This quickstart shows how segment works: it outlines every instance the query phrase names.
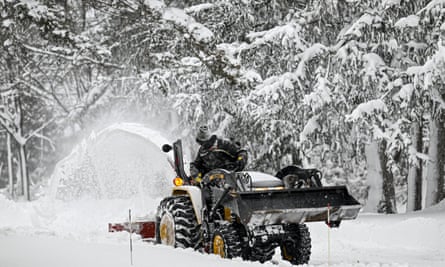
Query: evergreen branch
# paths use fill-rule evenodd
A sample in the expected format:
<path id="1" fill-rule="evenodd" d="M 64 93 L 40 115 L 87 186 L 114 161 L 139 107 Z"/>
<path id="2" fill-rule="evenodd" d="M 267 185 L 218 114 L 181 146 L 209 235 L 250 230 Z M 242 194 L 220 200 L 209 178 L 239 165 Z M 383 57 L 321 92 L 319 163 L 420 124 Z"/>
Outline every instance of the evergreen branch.
<path id="1" fill-rule="evenodd" d="M 34 47 L 24 44 L 22 44 L 24 48 L 25 48 L 33 52 L 50 56 L 53 56 L 57 57 L 73 62 L 74 65 L 78 65 L 75 63 L 79 62 L 84 61 L 98 65 L 105 67 L 121 69 L 124 69 L 124 67 L 119 65 L 114 64 L 102 61 L 99 61 L 86 56 L 67 56 L 62 54 L 49 51 L 47 51 Z"/>
<path id="2" fill-rule="evenodd" d="M 230 110 L 229 108 L 225 107 L 223 108 L 224 112 L 225 112 L 231 116 L 234 117 L 236 117 L 236 112 Z"/>
<path id="3" fill-rule="evenodd" d="M 19 82 L 15 82 L 15 83 L 10 84 L 12 83 L 7 84 L 5 87 L 0 87 L 0 93 L 6 93 L 13 90 L 16 85 L 17 87 L 18 83 Z"/>

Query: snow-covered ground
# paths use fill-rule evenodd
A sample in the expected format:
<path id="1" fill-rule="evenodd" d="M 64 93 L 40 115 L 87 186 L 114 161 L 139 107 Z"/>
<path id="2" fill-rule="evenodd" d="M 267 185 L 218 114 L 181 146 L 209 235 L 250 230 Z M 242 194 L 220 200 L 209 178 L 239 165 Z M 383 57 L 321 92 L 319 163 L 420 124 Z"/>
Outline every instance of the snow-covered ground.
<path id="1" fill-rule="evenodd" d="M 157 205 L 162 196 L 161 192 L 168 192 L 172 173 L 165 155 L 158 148 L 160 143 L 165 141 L 160 134 L 136 125 L 119 125 L 98 134 L 86 141 L 56 168 L 55 175 L 51 178 L 46 195 L 31 203 L 10 201 L 0 194 L 0 267 L 50 267 L 71 266 L 75 267 L 124 266 L 131 266 L 128 232 L 108 233 L 108 222 L 124 221 L 127 217 L 129 208 L 135 217 L 144 216 L 153 217 Z M 367 266 L 371 267 L 386 266 L 445 266 L 445 201 L 432 209 L 409 214 L 390 215 L 360 214 L 357 220 L 344 221 L 339 229 L 329 229 L 322 223 L 309 224 L 312 240 L 312 254 L 309 266 Z M 292 266 L 281 260 L 279 250 L 272 261 L 264 264 L 240 261 L 240 259 L 226 260 L 213 255 L 204 255 L 189 249 L 176 249 L 143 241 L 133 234 L 133 266 L 191 266 L 198 267 L 221 266 Z M 75 181 L 81 175 L 89 172 L 89 191 Z M 140 187 L 151 187 L 146 189 L 142 188 L 128 194 L 115 189 L 128 190 L 132 185 Z M 60 196 L 61 192 L 66 193 L 68 189 L 78 191 L 68 198 Z M 116 167 L 132 170 L 130 177 L 118 171 Z M 156 164 L 143 165 L 144 158 L 150 158 Z M 85 165 L 84 155 L 94 156 L 94 160 L 89 161 Z M 140 179 L 152 179 L 149 183 Z M 164 176 L 158 173 L 164 171 Z"/>

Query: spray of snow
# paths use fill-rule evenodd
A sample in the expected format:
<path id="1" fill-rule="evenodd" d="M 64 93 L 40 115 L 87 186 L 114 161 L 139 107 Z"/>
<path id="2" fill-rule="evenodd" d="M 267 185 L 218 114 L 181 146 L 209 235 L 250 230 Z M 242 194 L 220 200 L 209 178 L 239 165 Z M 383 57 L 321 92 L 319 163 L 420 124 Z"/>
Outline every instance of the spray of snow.
<path id="1" fill-rule="evenodd" d="M 160 148 L 162 144 L 169 143 L 160 133 L 138 124 L 127 124 L 113 125 L 97 133 L 93 133 L 73 149 L 72 153 L 58 163 L 50 180 L 46 196 L 36 201 L 22 204 L 19 209 L 16 203 L 5 199 L 0 199 L 0 209 L 15 216 L 0 219 L 0 228 L 14 226 L 25 233 L 33 232 L 45 233 L 77 239 L 94 238 L 100 236 L 108 238 L 105 234 L 108 222 L 127 221 L 128 212 L 131 208 L 134 218 L 153 219 L 158 204 L 161 199 L 170 193 L 174 172 L 168 160 L 169 155 L 164 154 Z"/>
<path id="2" fill-rule="evenodd" d="M 107 128 L 98 133 L 93 133 L 76 147 L 70 155 L 57 164 L 51 179 L 51 192 L 49 196 L 56 199 L 69 200 L 85 198 L 104 199 L 127 199 L 133 196 L 145 197 L 143 196 L 159 197 L 168 193 L 159 188 L 168 188 L 166 177 L 173 177 L 172 168 L 168 164 L 167 156 L 161 152 L 160 146 L 168 141 L 161 138 L 159 133 L 136 124 L 118 124 Z"/>

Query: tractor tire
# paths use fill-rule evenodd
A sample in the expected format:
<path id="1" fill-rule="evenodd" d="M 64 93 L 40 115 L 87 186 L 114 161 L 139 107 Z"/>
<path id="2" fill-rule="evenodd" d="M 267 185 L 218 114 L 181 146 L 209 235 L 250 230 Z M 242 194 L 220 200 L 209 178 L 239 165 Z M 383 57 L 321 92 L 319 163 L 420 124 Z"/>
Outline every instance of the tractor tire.
<path id="1" fill-rule="evenodd" d="M 248 260 L 253 261 L 258 261 L 261 263 L 271 260 L 275 252 L 276 245 L 274 245 L 270 243 L 265 243 L 267 244 L 263 244 L 255 246 L 251 248 L 250 249 Z"/>
<path id="2" fill-rule="evenodd" d="M 212 236 L 211 240 L 210 249 L 211 253 L 219 255 L 223 258 L 230 258 L 241 257 L 242 255 L 241 239 L 235 227 L 228 223 L 223 223 L 216 228 Z"/>
<path id="3" fill-rule="evenodd" d="M 305 224 L 299 224 L 298 227 L 299 230 L 297 235 L 292 235 L 287 238 L 282 242 L 280 246 L 282 259 L 286 260 L 295 265 L 307 264 L 309 262 L 311 251 L 311 243 L 310 232 Z"/>
<path id="4" fill-rule="evenodd" d="M 162 200 L 158 208 L 158 211 L 156 219 L 156 243 L 183 248 L 187 248 L 191 247 L 195 248 L 199 240 L 199 227 L 190 198 L 187 196 L 175 196 L 166 198 Z"/>

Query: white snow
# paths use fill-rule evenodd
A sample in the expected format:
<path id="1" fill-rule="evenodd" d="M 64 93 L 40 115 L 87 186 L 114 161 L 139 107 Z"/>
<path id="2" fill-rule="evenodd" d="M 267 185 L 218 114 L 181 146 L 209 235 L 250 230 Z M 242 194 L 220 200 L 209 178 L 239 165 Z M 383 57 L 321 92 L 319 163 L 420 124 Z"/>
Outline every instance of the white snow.
<path id="1" fill-rule="evenodd" d="M 216 6 L 215 4 L 209 3 L 203 3 L 205 4 L 200 4 L 185 8 L 184 11 L 187 13 L 198 13 L 208 9 L 210 9 Z"/>
<path id="2" fill-rule="evenodd" d="M 385 103 L 380 99 L 375 99 L 364 103 L 359 104 L 353 111 L 351 114 L 346 116 L 346 120 L 349 121 L 356 121 L 362 118 L 362 117 L 371 115 L 378 112 L 385 112 L 387 111 L 387 107 Z"/>
<path id="3" fill-rule="evenodd" d="M 306 74 L 305 73 L 306 67 L 310 60 L 316 57 L 321 55 L 325 52 L 327 51 L 327 47 L 322 44 L 318 43 L 315 44 L 308 48 L 302 53 L 298 56 L 302 59 L 301 60 L 298 65 L 296 72 L 297 77 L 306 78 Z"/>
<path id="4" fill-rule="evenodd" d="M 214 35 L 208 28 L 201 24 L 196 22 L 192 17 L 186 14 L 184 10 L 176 8 L 166 8 L 162 16 L 164 20 L 171 21 L 186 28 L 189 34 L 196 40 L 204 43 L 208 43 L 214 39 Z"/>
<path id="5" fill-rule="evenodd" d="M 417 27 L 419 24 L 420 18 L 416 15 L 409 15 L 409 16 L 402 18 L 395 23 L 394 26 L 399 28 L 412 27 Z"/>
<path id="6" fill-rule="evenodd" d="M 321 128 L 320 124 L 318 122 L 319 115 L 315 115 L 309 119 L 305 125 L 302 132 L 300 133 L 299 138 L 299 143 L 302 144 L 308 141 L 308 137 Z"/>
<path id="7" fill-rule="evenodd" d="M 11 19 L 5 19 L 4 21 L 3 19 L 1 26 L 7 28 L 14 24 L 14 21 Z"/>
<path id="8" fill-rule="evenodd" d="M 371 160 L 367 160 L 367 177 L 366 182 L 369 189 L 368 198 L 364 207 L 363 206 L 363 211 L 370 212 L 377 212 L 378 205 L 382 198 L 383 190 L 382 184 L 383 180 L 381 168 L 381 163 L 379 159 L 378 152 L 378 141 L 373 141 L 365 146 L 365 150 L 366 156 Z"/>
<path id="9" fill-rule="evenodd" d="M 97 267 L 101 266 L 114 267 L 130 266 L 129 234 L 124 232 L 114 233 L 107 233 L 107 222 L 123 222 L 128 215 L 128 209 L 137 210 L 137 206 L 144 211 L 138 213 L 152 217 L 160 198 L 157 194 L 145 196 L 145 203 L 140 203 L 140 197 L 136 194 L 124 198 L 119 194 L 107 198 L 85 193 L 82 198 L 63 200 L 46 196 L 32 202 L 14 202 L 7 199 L 0 192 L 0 267 Z M 360 214 L 357 220 L 343 221 L 339 229 L 329 229 L 322 223 L 309 223 L 312 240 L 312 255 L 308 267 L 313 266 L 397 267 L 426 266 L 434 267 L 445 266 L 445 201 L 436 206 L 421 212 L 393 215 Z M 167 159 L 160 154 L 158 145 L 165 140 L 158 132 L 133 124 L 120 124 L 107 129 L 86 140 L 83 144 L 91 151 L 97 149 L 95 156 L 107 159 L 106 147 L 120 146 L 120 153 L 113 156 L 130 165 L 128 158 L 134 159 L 141 157 L 140 161 L 145 163 L 147 167 L 140 165 L 132 165 L 134 173 L 151 172 L 151 168 L 165 169 L 166 178 L 172 174 Z M 273 261 L 264 264 L 245 262 L 240 259 L 226 260 L 213 255 L 205 255 L 190 249 L 176 249 L 143 241 L 133 234 L 133 266 L 182 266 L 206 267 L 213 266 L 270 266 L 291 267 L 289 263 L 280 259 L 280 252 L 276 251 Z M 79 157 L 72 156 L 71 168 L 76 169 L 75 165 L 82 162 L 80 149 L 72 153 Z M 155 165 L 144 157 L 159 157 Z M 128 146 L 126 152 L 124 145 L 127 139 L 135 143 Z M 157 190 L 169 189 L 170 185 L 163 188 L 148 183 Z M 109 161 L 110 170 L 117 161 Z M 158 179 L 149 175 L 143 179 Z M 119 179 L 115 176 L 101 179 Z M 140 149 L 136 148 L 134 144 L 140 144 Z M 126 186 L 121 190 L 129 190 Z"/>
<path id="10" fill-rule="evenodd" d="M 158 11 L 161 12 L 167 6 L 162 2 L 164 1 L 152 0 L 145 0 L 144 3 L 144 5 L 148 6 L 148 7 Z"/>
<path id="11" fill-rule="evenodd" d="M 260 74 L 254 70 L 250 69 L 244 71 L 244 75 L 241 78 L 243 81 L 252 83 L 257 84 L 263 82 L 263 79 L 262 79 Z"/>
<path id="12" fill-rule="evenodd" d="M 328 105 L 332 100 L 331 95 L 331 91 L 328 86 L 329 81 L 327 79 L 323 78 L 319 78 L 318 82 L 314 90 L 314 91 L 309 94 L 304 96 L 303 103 L 306 105 L 311 107 L 312 111 L 316 111 L 320 109 L 325 105 Z"/>
<path id="13" fill-rule="evenodd" d="M 362 59 L 364 62 L 364 70 L 363 70 L 366 74 L 368 76 L 374 77 L 380 68 L 386 66 L 384 61 L 378 54 L 374 53 L 368 53 L 363 55 Z"/>
<path id="14" fill-rule="evenodd" d="M 413 96 L 414 88 L 413 84 L 406 84 L 401 87 L 400 91 L 395 94 L 392 98 L 392 99 L 396 101 L 400 101 L 404 103 L 409 102 Z M 402 105 L 402 107 L 404 106 L 406 105 Z"/>
<path id="15" fill-rule="evenodd" d="M 386 9 L 387 8 L 389 8 L 393 6 L 400 5 L 401 0 L 383 0 L 381 5 Z"/>
<path id="16" fill-rule="evenodd" d="M 294 73 L 288 72 L 278 76 L 274 76 L 270 77 L 265 80 L 261 84 L 257 85 L 255 90 L 250 93 L 249 98 L 250 99 L 256 98 L 260 98 L 268 102 L 271 99 L 276 100 L 280 98 L 284 93 L 283 91 L 293 89 L 293 81 L 295 81 L 296 77 Z"/>
<path id="17" fill-rule="evenodd" d="M 185 57 L 181 59 L 181 63 L 184 65 L 192 66 L 194 67 L 198 67 L 202 66 L 202 62 L 196 57 Z"/>
<path id="18" fill-rule="evenodd" d="M 433 9 L 434 8 L 439 5 L 443 5 L 445 4 L 445 0 L 434 0 L 432 1 L 422 9 L 416 13 L 418 14 L 422 13 L 424 11 L 429 11 Z"/>
<path id="19" fill-rule="evenodd" d="M 46 16 L 48 12 L 48 7 L 45 5 L 40 4 L 38 1 L 32 0 L 22 0 L 16 5 L 25 5 L 28 10 L 28 15 L 36 19 L 39 19 Z"/>
<path id="20" fill-rule="evenodd" d="M 374 23 L 383 21 L 381 17 L 377 15 L 368 13 L 364 13 L 358 20 L 354 22 L 348 30 L 343 34 L 344 36 L 353 35 L 360 37 L 363 35 L 362 31 L 366 26 L 370 26 Z"/>
<path id="21" fill-rule="evenodd" d="M 277 40 L 281 42 L 282 46 L 286 48 L 293 48 L 297 50 L 305 50 L 306 46 L 303 39 L 300 37 L 301 27 L 299 24 L 294 23 L 290 23 L 282 26 L 278 26 L 266 31 L 256 32 L 250 32 L 246 37 L 252 42 L 249 44 L 243 44 L 240 50 L 249 49 L 263 45 L 268 43 L 272 43 Z"/>

